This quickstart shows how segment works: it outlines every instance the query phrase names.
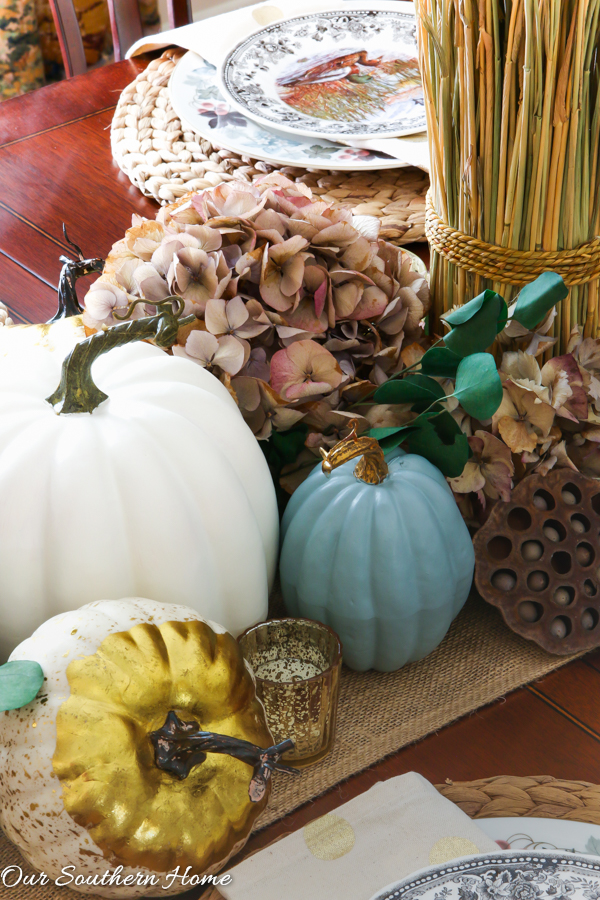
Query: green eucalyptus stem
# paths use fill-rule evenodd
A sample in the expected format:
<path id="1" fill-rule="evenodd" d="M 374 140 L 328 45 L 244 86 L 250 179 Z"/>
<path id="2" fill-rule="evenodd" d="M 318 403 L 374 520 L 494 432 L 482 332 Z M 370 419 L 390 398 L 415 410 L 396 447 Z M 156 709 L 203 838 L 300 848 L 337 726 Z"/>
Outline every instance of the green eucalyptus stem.
<path id="1" fill-rule="evenodd" d="M 361 406 L 372 405 L 379 405 L 381 404 L 365 402 L 379 389 L 380 385 L 374 385 L 372 390 L 367 393 L 363 399 L 355 401 L 349 405 L 348 410 L 351 410 Z M 389 381 L 401 379 L 407 374 L 421 366 L 421 359 L 419 361 L 390 376 Z M 443 337 L 435 341 L 429 349 L 433 349 L 437 347 L 443 342 L 444 338 Z"/>
<path id="2" fill-rule="evenodd" d="M 176 342 L 179 327 L 195 322 L 195 316 L 181 317 L 185 303 L 180 297 L 170 297 L 154 305 L 157 309 L 156 315 L 123 322 L 96 333 L 77 344 L 63 361 L 60 384 L 54 393 L 46 399 L 55 409 L 58 414 L 91 413 L 108 397 L 93 381 L 91 367 L 98 357 L 115 348 L 135 341 L 150 340 L 157 346 L 166 349 Z M 130 316 L 135 306 L 144 300 L 136 300 L 130 305 L 124 317 L 115 314 L 115 318 L 126 318 Z"/>

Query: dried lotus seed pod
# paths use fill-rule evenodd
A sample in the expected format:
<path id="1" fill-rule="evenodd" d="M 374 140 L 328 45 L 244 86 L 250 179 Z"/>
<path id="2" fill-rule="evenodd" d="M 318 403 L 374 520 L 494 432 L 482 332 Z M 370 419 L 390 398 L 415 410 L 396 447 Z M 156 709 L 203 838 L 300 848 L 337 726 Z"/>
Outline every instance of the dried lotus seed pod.
<path id="1" fill-rule="evenodd" d="M 509 504 L 496 504 L 474 538 L 476 557 L 475 583 L 482 597 L 500 610 L 506 623 L 513 631 L 535 642 L 551 653 L 563 655 L 600 646 L 600 484 L 573 471 L 555 469 L 544 475 L 532 474 L 522 479 L 513 490 Z M 501 556 L 497 551 L 501 542 L 506 551 Z"/>
<path id="2" fill-rule="evenodd" d="M 513 589 L 516 583 L 516 578 L 512 573 L 505 571 L 501 571 L 494 574 L 491 580 L 493 587 L 503 591 L 509 591 Z"/>
<path id="3" fill-rule="evenodd" d="M 589 565 L 592 559 L 592 552 L 589 547 L 583 545 L 579 545 L 576 549 L 575 555 L 578 563 L 583 566 Z"/>
<path id="4" fill-rule="evenodd" d="M 566 636 L 568 631 L 567 626 L 565 622 L 562 618 L 556 618 L 551 625 L 550 630 L 555 638 L 562 639 Z"/>
<path id="5" fill-rule="evenodd" d="M 587 630 L 591 630 L 594 626 L 594 616 L 590 610 L 586 610 L 582 613 L 581 620 L 581 624 L 583 628 Z"/>
<path id="6" fill-rule="evenodd" d="M 542 571 L 533 571 L 528 577 L 527 584 L 530 589 L 536 591 L 542 591 L 547 587 L 549 579 L 547 574 Z"/>
<path id="7" fill-rule="evenodd" d="M 538 541 L 531 540 L 524 543 L 521 549 L 522 556 L 527 561 L 535 561 L 540 559 L 543 554 L 543 545 Z"/>
<path id="8" fill-rule="evenodd" d="M 532 623 L 536 621 L 540 616 L 538 608 L 536 604 L 530 601 L 524 601 L 519 606 L 519 614 L 523 621 Z"/>
<path id="9" fill-rule="evenodd" d="M 568 590 L 564 587 L 560 587 L 556 589 L 553 595 L 554 602 L 561 606 L 568 606 L 571 602 L 571 596 Z"/>

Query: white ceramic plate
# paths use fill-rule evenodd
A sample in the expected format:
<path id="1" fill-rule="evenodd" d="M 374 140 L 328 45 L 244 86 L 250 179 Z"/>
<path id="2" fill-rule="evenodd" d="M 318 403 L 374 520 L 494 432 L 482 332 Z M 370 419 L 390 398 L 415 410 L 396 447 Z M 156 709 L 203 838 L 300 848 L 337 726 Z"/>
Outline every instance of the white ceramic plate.
<path id="1" fill-rule="evenodd" d="M 317 140 L 313 138 L 295 138 L 272 129 L 265 129 L 233 108 L 225 99 L 221 91 L 216 68 L 191 51 L 181 58 L 171 77 L 169 87 L 172 104 L 178 116 L 188 124 L 194 132 L 217 146 L 248 157 L 276 165 L 335 170 L 377 170 L 404 166 L 401 161 L 381 153 L 349 148 L 328 140 Z"/>
<path id="2" fill-rule="evenodd" d="M 476 823 L 489 837 L 498 842 L 500 849 L 525 850 L 555 850 L 582 853 L 600 857 L 600 826 L 592 824 L 546 818 L 499 817 L 486 819 L 477 819 Z"/>
<path id="3" fill-rule="evenodd" d="M 241 112 L 264 126 L 278 128 L 281 132 L 321 139 L 400 137 L 424 131 L 426 124 L 416 38 L 416 17 L 409 12 L 347 9 L 309 14 L 277 21 L 241 41 L 225 58 L 220 75 L 224 95 Z"/>
<path id="4" fill-rule="evenodd" d="M 511 850 L 466 857 L 424 869 L 378 892 L 371 900 L 459 900 L 598 900 L 600 896 L 600 860 L 589 856 L 561 852 L 527 851 L 515 851 Z"/>

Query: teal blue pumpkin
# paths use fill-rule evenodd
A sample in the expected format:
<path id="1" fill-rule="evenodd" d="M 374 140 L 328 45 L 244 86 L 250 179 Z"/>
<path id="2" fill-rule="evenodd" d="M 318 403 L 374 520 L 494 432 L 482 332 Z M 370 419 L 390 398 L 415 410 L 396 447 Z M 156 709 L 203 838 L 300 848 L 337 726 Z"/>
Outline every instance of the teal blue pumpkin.
<path id="1" fill-rule="evenodd" d="M 474 553 L 471 539 L 447 483 L 438 469 L 422 457 L 398 452 L 385 464 L 379 447 L 372 438 L 354 438 L 354 445 L 377 445 L 356 466 L 352 459 L 365 451 L 348 451 L 348 438 L 324 456 L 323 468 L 331 471 L 327 474 L 318 466 L 291 497 L 282 522 L 281 585 L 288 614 L 317 620 L 333 628 L 342 639 L 344 661 L 351 669 L 392 671 L 429 654 L 441 641 L 469 594 L 474 570 Z M 372 474 L 382 462 L 384 469 L 381 483 L 367 483 L 358 476 L 377 482 L 383 473 Z"/>

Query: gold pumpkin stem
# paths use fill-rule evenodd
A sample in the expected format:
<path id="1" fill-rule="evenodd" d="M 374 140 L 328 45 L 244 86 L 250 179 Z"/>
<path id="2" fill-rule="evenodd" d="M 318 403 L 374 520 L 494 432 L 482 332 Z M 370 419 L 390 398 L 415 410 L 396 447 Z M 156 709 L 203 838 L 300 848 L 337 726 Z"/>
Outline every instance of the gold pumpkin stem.
<path id="1" fill-rule="evenodd" d="M 357 457 L 361 457 L 354 470 L 354 476 L 365 483 L 376 485 L 382 483 L 389 473 L 382 449 L 376 439 L 365 435 L 358 437 L 357 432 L 358 421 L 353 418 L 350 422 L 351 431 L 349 435 L 338 443 L 329 451 L 319 448 L 323 458 L 322 470 L 327 476 L 336 468 L 348 461 Z"/>

